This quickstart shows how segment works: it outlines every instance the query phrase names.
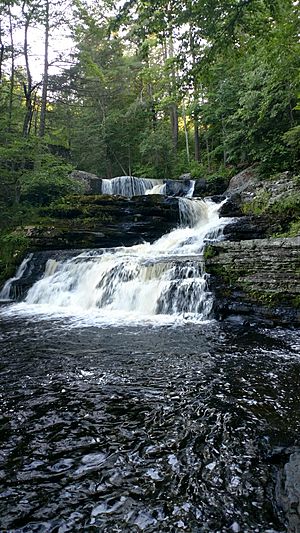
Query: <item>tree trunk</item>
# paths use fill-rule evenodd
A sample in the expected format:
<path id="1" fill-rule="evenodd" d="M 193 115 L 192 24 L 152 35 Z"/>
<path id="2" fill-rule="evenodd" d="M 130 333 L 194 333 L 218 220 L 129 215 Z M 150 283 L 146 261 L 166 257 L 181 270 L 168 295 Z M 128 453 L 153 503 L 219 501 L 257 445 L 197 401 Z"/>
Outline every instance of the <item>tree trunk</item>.
<path id="1" fill-rule="evenodd" d="M 9 6 L 9 30 L 11 49 L 11 66 L 10 89 L 9 96 L 8 119 L 8 131 L 11 131 L 12 125 L 12 121 L 13 101 L 13 97 L 15 78 L 15 52 L 14 47 L 13 30 L 11 10 Z"/>
<path id="2" fill-rule="evenodd" d="M 186 147 L 186 151 L 188 166 L 190 163 L 190 151 L 189 144 L 188 133 L 186 117 L 186 113 L 184 104 L 183 102 L 182 109 L 183 118 L 184 126 L 185 139 Z"/>
<path id="3" fill-rule="evenodd" d="M 227 159 L 227 155 L 225 145 L 225 138 L 226 132 L 225 127 L 224 118 L 222 115 L 222 128 L 223 146 L 223 161 L 224 167 L 226 167 Z"/>
<path id="4" fill-rule="evenodd" d="M 194 121 L 194 146 L 195 160 L 198 162 L 200 162 L 200 144 L 199 129 L 199 125 L 198 118 L 199 117 L 195 116 Z"/>
<path id="5" fill-rule="evenodd" d="M 45 134 L 46 114 L 47 103 L 48 81 L 48 76 L 49 62 L 48 58 L 49 50 L 49 0 L 46 0 L 45 23 L 45 37 L 44 60 L 44 67 L 43 82 L 42 91 L 41 110 L 40 121 L 39 136 L 43 138 Z"/>
<path id="6" fill-rule="evenodd" d="M 209 142 L 209 141 L 207 137 L 207 132 L 206 130 L 206 135 L 205 140 L 206 146 L 207 162 L 207 167 L 209 173 L 211 171 L 210 160 Z"/>
<path id="7" fill-rule="evenodd" d="M 196 111 L 198 103 L 198 83 L 197 78 L 195 72 L 193 72 L 193 98 L 195 111 L 194 112 L 194 148 L 195 160 L 200 163 L 200 155 L 201 157 L 200 148 L 199 125 L 199 117 L 197 111 Z M 195 68 L 196 64 L 195 44 L 192 25 L 190 27 L 189 32 L 190 44 L 190 48 L 191 52 L 193 69 Z"/>
<path id="8" fill-rule="evenodd" d="M 170 109 L 171 128 L 172 134 L 172 138 L 174 150 L 177 151 L 178 143 L 178 114 L 177 105 L 174 103 L 172 103 Z"/>
<path id="9" fill-rule="evenodd" d="M 24 13 L 24 3 L 23 5 L 23 13 L 25 17 L 24 40 L 24 55 L 26 68 L 27 80 L 27 86 L 25 82 L 23 85 L 25 97 L 26 111 L 23 124 L 23 136 L 27 138 L 29 134 L 32 115 L 32 78 L 30 70 L 29 62 L 28 47 L 28 33 L 30 18 L 27 14 Z"/>
<path id="10" fill-rule="evenodd" d="M 178 144 L 178 135 L 179 131 L 178 122 L 178 110 L 176 100 L 176 74 L 174 64 L 172 64 L 171 77 L 169 87 L 169 92 L 170 96 L 174 101 L 170 106 L 170 112 L 171 126 L 173 146 L 176 153 Z M 172 31 L 169 40 L 169 58 L 172 59 L 174 58 L 174 46 L 173 42 Z"/>
<path id="11" fill-rule="evenodd" d="M 4 43 L 2 41 L 2 35 L 1 18 L 0 21 L 0 82 L 2 78 L 2 65 L 4 57 Z"/>

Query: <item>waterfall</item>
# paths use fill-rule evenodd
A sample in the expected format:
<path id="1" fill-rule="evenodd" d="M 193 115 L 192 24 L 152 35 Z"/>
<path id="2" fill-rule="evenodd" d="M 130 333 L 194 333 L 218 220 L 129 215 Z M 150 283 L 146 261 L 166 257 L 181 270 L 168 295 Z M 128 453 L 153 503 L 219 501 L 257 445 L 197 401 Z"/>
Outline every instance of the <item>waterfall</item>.
<path id="1" fill-rule="evenodd" d="M 145 194 L 148 195 L 160 194 L 162 195 L 166 194 L 166 184 L 160 184 L 162 183 L 155 185 L 150 189 L 146 190 Z"/>
<path id="2" fill-rule="evenodd" d="M 144 195 L 154 187 L 163 185 L 161 180 L 150 179 L 131 177 L 133 176 L 122 176 L 114 178 L 102 180 L 102 194 L 115 195 L 119 195 L 130 198 L 134 196 Z"/>
<path id="3" fill-rule="evenodd" d="M 75 312 L 95 310 L 113 318 L 114 314 L 122 314 L 125 318 L 169 315 L 195 317 L 206 320 L 212 311 L 213 299 L 208 289 L 202 254 L 206 239 L 220 238 L 222 230 L 228 220 L 219 218 L 218 211 L 220 205 L 208 200 L 192 200 L 182 197 L 179 202 L 181 225 L 152 244 L 145 243 L 126 248 L 119 248 L 85 252 L 73 258 L 55 265 L 56 270 L 52 272 L 49 264 L 47 268 L 47 276 L 35 283 L 29 291 L 26 300 L 27 304 L 45 304 Z"/>
<path id="4" fill-rule="evenodd" d="M 15 281 L 20 280 L 24 274 L 28 264 L 30 261 L 33 255 L 32 253 L 29 253 L 22 262 L 17 271 L 14 277 L 10 278 L 4 285 L 1 291 L 0 292 L 0 300 L 9 300 L 11 295 L 11 290 Z"/>
<path id="5" fill-rule="evenodd" d="M 194 193 L 195 188 L 195 184 L 196 184 L 195 180 L 190 180 L 190 188 L 186 196 L 188 198 L 192 198 Z"/>

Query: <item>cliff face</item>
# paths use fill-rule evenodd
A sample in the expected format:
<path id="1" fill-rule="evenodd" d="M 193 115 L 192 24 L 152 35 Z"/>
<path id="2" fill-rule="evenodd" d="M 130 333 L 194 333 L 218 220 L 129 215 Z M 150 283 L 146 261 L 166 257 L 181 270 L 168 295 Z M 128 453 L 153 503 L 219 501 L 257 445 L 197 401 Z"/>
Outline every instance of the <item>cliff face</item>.
<path id="1" fill-rule="evenodd" d="M 252 167 L 233 177 L 226 192 L 229 199 L 223 207 L 224 213 L 221 214 L 235 217 L 235 221 L 224 229 L 224 241 L 207 247 L 206 252 L 206 270 L 209 275 L 209 285 L 216 298 L 215 308 L 216 316 L 223 318 L 240 315 L 248 320 L 258 320 L 266 323 L 299 326 L 300 286 L 300 186 L 299 177 L 293 176 L 286 172 L 268 180 L 261 181 Z"/>
<path id="2" fill-rule="evenodd" d="M 300 326 L 300 237 L 281 239 L 258 239 L 235 242 L 223 241 L 206 249 L 206 271 L 210 274 L 209 285 L 216 297 L 215 310 L 216 316 L 223 318 L 233 315 L 237 315 L 269 323 Z"/>

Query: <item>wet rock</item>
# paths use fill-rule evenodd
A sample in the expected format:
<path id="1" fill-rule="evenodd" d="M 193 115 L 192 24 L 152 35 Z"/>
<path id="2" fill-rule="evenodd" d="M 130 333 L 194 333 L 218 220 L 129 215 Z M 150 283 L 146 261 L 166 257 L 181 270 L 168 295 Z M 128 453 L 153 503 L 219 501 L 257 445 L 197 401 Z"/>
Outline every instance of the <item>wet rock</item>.
<path id="1" fill-rule="evenodd" d="M 54 262 L 58 262 L 66 260 L 76 256 L 82 251 L 80 250 L 49 250 L 47 251 L 35 252 L 29 262 L 21 278 L 12 283 L 10 297 L 14 300 L 20 300 L 24 298 L 30 288 L 33 284 L 44 276 L 45 272 L 46 263 L 50 260 Z"/>
<path id="2" fill-rule="evenodd" d="M 129 246 L 139 243 L 144 240 L 152 242 L 174 228 L 179 221 L 178 198 L 168 198 L 158 195 L 152 195 L 129 198 L 98 195 L 91 196 L 75 196 L 70 198 L 70 204 L 57 205 L 43 210 L 43 214 L 47 217 L 44 224 L 37 226 L 24 227 L 24 232 L 29 242 L 29 250 L 64 250 L 71 249 L 112 247 L 121 246 Z"/>
<path id="3" fill-rule="evenodd" d="M 194 196 L 200 196 L 200 197 L 204 196 L 223 195 L 225 191 L 228 184 L 227 179 L 222 176 L 213 176 L 208 179 L 200 178 L 196 179 L 195 182 Z"/>
<path id="4" fill-rule="evenodd" d="M 192 185 L 192 181 L 188 178 L 183 178 L 185 179 L 175 180 L 165 180 L 166 188 L 166 195 L 169 196 L 180 196 L 187 196 L 190 190 Z"/>
<path id="5" fill-rule="evenodd" d="M 195 180 L 195 183 L 194 196 L 199 197 L 197 196 L 201 197 L 206 195 L 208 187 L 207 184 L 207 180 L 203 178 L 199 178 Z"/>
<path id="6" fill-rule="evenodd" d="M 266 216 L 242 216 L 226 226 L 224 229 L 224 235 L 227 240 L 235 241 L 255 239 L 262 239 L 266 238 L 280 230 L 280 227 L 275 219 L 271 220 Z M 238 215 L 232 214 L 237 211 L 233 211 L 228 210 L 227 216 L 237 217 Z M 222 210 L 222 216 L 224 216 L 224 212 Z"/>
<path id="7" fill-rule="evenodd" d="M 226 203 L 223 204 L 219 212 L 220 216 L 231 217 L 238 217 L 243 215 L 241 198 L 240 194 L 236 193 L 234 193 L 227 199 Z"/>

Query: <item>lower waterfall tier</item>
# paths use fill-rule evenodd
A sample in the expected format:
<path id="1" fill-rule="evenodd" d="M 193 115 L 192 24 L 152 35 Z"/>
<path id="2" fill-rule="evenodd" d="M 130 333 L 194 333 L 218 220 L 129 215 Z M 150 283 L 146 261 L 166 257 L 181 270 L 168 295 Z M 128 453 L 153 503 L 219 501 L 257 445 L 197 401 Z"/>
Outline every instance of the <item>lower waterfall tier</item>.
<path id="1" fill-rule="evenodd" d="M 73 312 L 97 310 L 107 314 L 123 313 L 127 319 L 129 314 L 134 317 L 161 315 L 187 316 L 205 320 L 210 317 L 213 304 L 212 295 L 207 287 L 207 281 L 203 265 L 203 250 L 207 240 L 213 242 L 221 238 L 223 229 L 229 219 L 220 219 L 218 212 L 220 205 L 208 200 L 194 200 L 180 198 L 179 205 L 181 225 L 164 235 L 153 243 L 145 242 L 134 246 L 85 251 L 64 260 L 53 257 L 48 258 L 43 277 L 30 288 L 25 301 L 30 305 L 47 305 Z M 13 277 L 12 284 L 17 280 Z"/>

